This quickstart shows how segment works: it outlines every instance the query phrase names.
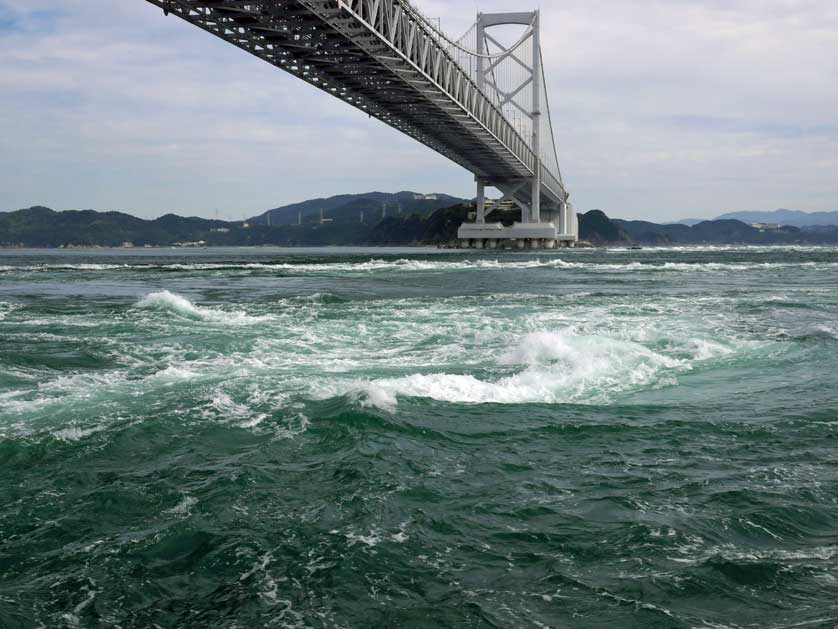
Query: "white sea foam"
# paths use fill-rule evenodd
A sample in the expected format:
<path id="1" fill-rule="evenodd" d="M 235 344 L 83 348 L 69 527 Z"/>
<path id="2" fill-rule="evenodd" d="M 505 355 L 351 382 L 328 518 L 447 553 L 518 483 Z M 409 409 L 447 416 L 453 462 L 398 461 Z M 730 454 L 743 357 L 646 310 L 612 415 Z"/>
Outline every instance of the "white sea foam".
<path id="1" fill-rule="evenodd" d="M 664 263 L 647 260 L 618 263 L 602 263 L 585 261 L 581 255 L 574 255 L 570 258 L 548 256 L 536 259 L 483 259 L 452 261 L 445 260 L 373 259 L 362 262 L 332 262 L 310 263 L 305 262 L 259 263 L 187 263 L 153 264 L 65 264 L 0 267 L 0 272 L 38 272 L 53 271 L 86 272 L 131 270 L 136 271 L 177 271 L 190 272 L 213 271 L 272 271 L 295 274 L 333 274 L 354 273 L 369 274 L 385 272 L 441 272 L 479 270 L 550 269 L 573 269 L 597 272 L 652 272 L 656 271 L 707 272 L 742 271 L 809 268 L 813 270 L 826 270 L 838 268 L 836 263 L 795 262 L 767 263 L 722 263 L 704 262 Z M 687 251 L 701 249 L 683 249 Z"/>
<path id="2" fill-rule="evenodd" d="M 267 568 L 269 564 L 274 560 L 270 553 L 266 553 L 253 565 L 251 569 L 247 571 L 240 576 L 239 581 L 243 582 L 249 579 L 256 574 L 264 572 Z"/>
<path id="3" fill-rule="evenodd" d="M 312 393 L 315 398 L 322 399 L 347 394 L 362 405 L 391 410 L 397 406 L 399 398 L 424 398 L 453 403 L 472 404 L 572 403 L 591 404 L 607 403 L 615 395 L 647 386 L 661 386 L 674 384 L 677 373 L 688 366 L 685 362 L 656 353 L 639 344 L 606 337 L 577 335 L 572 329 L 558 332 L 542 332 L 526 336 L 510 351 L 501 356 L 498 361 L 499 366 L 525 366 L 520 372 L 493 380 L 482 380 L 470 374 L 420 373 L 398 378 L 345 382 L 335 381 L 315 384 Z"/>
<path id="4" fill-rule="evenodd" d="M 837 263 L 790 262 L 786 263 L 664 263 L 649 261 L 637 261 L 617 264 L 580 261 L 556 257 L 547 257 L 536 259 L 512 260 L 485 259 L 458 261 L 384 260 L 372 260 L 360 263 L 336 263 L 263 265 L 250 268 L 264 268 L 304 274 L 309 273 L 364 273 L 387 272 L 441 272 L 445 271 L 555 269 L 582 270 L 597 272 L 645 272 L 666 271 L 689 272 L 715 272 L 805 268 L 820 269 L 829 269 L 838 267 Z"/>
<path id="5" fill-rule="evenodd" d="M 770 549 L 766 550 L 750 549 L 739 549 L 732 545 L 726 545 L 707 547 L 690 545 L 680 550 L 686 557 L 671 557 L 670 559 L 679 563 L 694 564 L 702 563 L 715 558 L 733 562 L 775 562 L 787 564 L 794 563 L 829 562 L 838 557 L 838 546 L 820 546 L 794 550 L 784 549 Z"/>
<path id="6" fill-rule="evenodd" d="M 243 428 L 255 428 L 269 416 L 265 413 L 253 411 L 248 405 L 235 402 L 228 394 L 222 391 L 217 391 L 210 402 L 209 407 L 211 413 L 220 417 L 224 420 L 236 424 Z"/>
<path id="7" fill-rule="evenodd" d="M 140 379 L 132 377 L 130 370 L 116 369 L 92 373 L 78 373 L 49 378 L 43 376 L 39 378 L 36 387 L 30 389 L 0 393 L 0 417 L 7 415 L 22 416 L 38 412 L 45 412 L 56 406 L 63 408 L 111 403 L 114 399 L 135 397 L 141 389 L 147 391 L 152 387 L 169 386 L 172 382 L 186 377 L 186 371 L 180 372 L 177 367 L 170 367 Z M 82 439 L 86 435 L 73 429 L 63 432 L 63 428 L 53 434 L 58 438 L 70 440 L 77 436 Z"/>
<path id="8" fill-rule="evenodd" d="M 66 375 L 37 383 L 37 397 L 31 397 L 23 392 L 8 394 L 10 399 L 3 403 L 3 411 L 8 410 L 13 414 L 30 412 L 44 408 L 56 403 L 65 405 L 77 402 L 92 400 L 99 394 L 125 382 L 126 374 L 114 371 L 99 373 L 83 373 Z"/>
<path id="9" fill-rule="evenodd" d="M 735 349 L 716 341 L 698 338 L 691 338 L 686 343 L 684 349 L 691 354 L 694 361 L 702 361 L 731 355 L 735 353 Z"/>
<path id="10" fill-rule="evenodd" d="M 199 502 L 195 497 L 188 495 L 184 495 L 179 503 L 165 512 L 167 513 L 183 517 L 191 514 L 191 509 Z"/>
<path id="11" fill-rule="evenodd" d="M 838 340 L 838 325 L 833 323 L 831 324 L 822 324 L 814 326 L 814 335 L 819 336 L 823 338 L 828 339 Z"/>
<path id="12" fill-rule="evenodd" d="M 80 615 L 94 600 L 98 592 L 91 590 L 87 590 L 86 598 L 80 603 L 73 608 L 72 612 L 64 613 L 61 618 L 71 627 L 79 627 L 81 622 Z"/>
<path id="13" fill-rule="evenodd" d="M 345 535 L 346 538 L 350 547 L 360 543 L 368 547 L 374 547 L 381 543 L 382 541 L 381 533 L 377 530 L 373 530 L 367 535 L 358 534 L 351 532 Z"/>
<path id="14" fill-rule="evenodd" d="M 199 418 L 291 437 L 306 431 L 306 402 L 347 396 L 361 405 L 391 410 L 407 398 L 466 404 L 607 404 L 636 392 L 670 386 L 696 367 L 708 368 L 764 349 L 791 346 L 762 338 L 760 329 L 734 310 L 741 301 L 735 296 L 653 295 L 649 297 L 582 293 L 567 295 L 508 294 L 342 301 L 318 295 L 286 299 L 258 306 L 261 317 L 232 309 L 243 306 L 201 306 L 180 295 L 164 290 L 143 297 L 119 325 L 137 325 L 141 333 L 150 321 L 156 330 L 173 326 L 172 333 L 154 334 L 142 345 L 118 335 L 108 339 L 108 355 L 118 357 L 115 364 L 105 369 L 55 377 L 49 370 L 32 372 L 29 382 L 12 392 L 0 393 L 0 417 L 33 418 L 45 422 L 57 405 L 93 415 L 141 407 L 141 398 L 179 388 Z M 513 260 L 516 264 L 565 266 L 572 263 L 559 260 Z M 74 316 L 69 320 L 99 326 L 105 318 Z M 181 334 L 184 322 L 194 322 L 195 338 Z M 429 260 L 428 265 L 477 263 Z M 47 314 L 43 320 L 54 325 L 57 318 Z M 227 328 L 239 324 L 233 340 Z M 485 260 L 479 264 L 508 264 Z"/>
<path id="15" fill-rule="evenodd" d="M 832 252 L 838 250 L 834 245 L 714 245 L 687 245 L 671 246 L 659 246 L 647 247 L 643 251 L 647 252 L 664 253 L 668 252 L 677 253 L 730 252 L 757 253 L 766 252 L 788 251 L 799 252 Z M 627 247 L 610 247 L 605 250 L 609 253 L 625 253 L 638 254 L 638 250 Z"/>
<path id="16" fill-rule="evenodd" d="M 200 376 L 199 372 L 182 366 L 178 366 L 170 365 L 151 376 L 148 380 L 155 380 L 170 384 L 175 384 L 182 381 L 191 380 Z"/>
<path id="17" fill-rule="evenodd" d="M 3 321 L 10 314 L 16 310 L 20 307 L 19 305 L 6 302 L 0 302 L 0 321 Z"/>
<path id="18" fill-rule="evenodd" d="M 208 311 L 197 307 L 186 298 L 165 290 L 160 292 L 150 294 L 142 298 L 137 304 L 138 307 L 152 309 L 167 310 L 188 318 L 203 319 Z"/>
<path id="19" fill-rule="evenodd" d="M 410 538 L 403 529 L 399 531 L 400 532 L 391 535 L 389 539 L 395 543 L 402 544 L 407 542 Z"/>
<path id="20" fill-rule="evenodd" d="M 125 269 L 136 268 L 131 265 L 125 264 L 120 265 L 116 264 L 104 264 L 81 263 L 77 264 L 50 264 L 32 265 L 4 266 L 0 267 L 0 272 L 36 272 L 59 271 L 101 271 Z"/>
<path id="21" fill-rule="evenodd" d="M 265 321 L 265 317 L 252 316 L 242 311 L 228 311 L 219 309 L 197 306 L 183 296 L 171 292 L 167 290 L 149 294 L 137 302 L 136 307 L 142 309 L 162 311 L 171 313 L 185 319 L 228 325 L 249 325 Z"/>
<path id="22" fill-rule="evenodd" d="M 18 416 L 47 410 L 55 406 L 69 408 L 79 405 L 88 405 L 107 404 L 118 398 L 130 399 L 139 395 L 139 391 L 147 392 L 154 388 L 169 387 L 185 380 L 189 380 L 203 375 L 198 369 L 198 365 L 170 365 L 152 374 L 139 378 L 133 377 L 131 371 L 124 369 L 114 369 L 100 372 L 68 374 L 48 379 L 40 379 L 35 389 L 28 391 L 24 390 L 0 393 L 0 416 L 7 414 Z M 65 432 L 61 429 L 54 435 L 59 438 L 70 440 L 77 436 L 82 439 L 86 434 L 71 429 Z M 141 361 L 137 361 L 140 369 L 146 364 Z"/>
<path id="23" fill-rule="evenodd" d="M 100 426 L 102 425 L 88 428 L 70 427 L 55 431 L 52 433 L 54 437 L 63 441 L 70 442 L 75 442 L 80 441 L 94 434 L 102 432 L 106 430 L 106 426 Z"/>

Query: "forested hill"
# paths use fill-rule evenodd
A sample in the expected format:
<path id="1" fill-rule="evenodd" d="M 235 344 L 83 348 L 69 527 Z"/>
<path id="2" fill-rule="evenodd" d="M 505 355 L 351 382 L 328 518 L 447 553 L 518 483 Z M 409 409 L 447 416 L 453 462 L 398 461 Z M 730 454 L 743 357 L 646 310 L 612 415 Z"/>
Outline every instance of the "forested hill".
<path id="1" fill-rule="evenodd" d="M 721 245 L 728 244 L 768 245 L 791 244 L 838 244 L 838 227 L 817 229 L 799 228 L 790 226 L 756 227 L 738 220 L 722 219 L 696 222 L 693 226 L 682 224 L 658 224 L 650 222 L 610 219 L 601 211 L 593 210 L 580 217 L 580 230 L 583 238 L 595 244 L 621 243 L 658 246 L 674 245 L 711 244 Z"/>
<path id="2" fill-rule="evenodd" d="M 838 244 L 838 227 L 833 229 L 806 231 L 793 227 L 768 230 L 761 230 L 739 221 L 727 220 L 703 221 L 692 227 L 684 225 L 664 225 L 648 222 L 611 219 L 601 210 L 593 210 L 579 215 L 580 225 L 580 238 L 595 245 L 646 245 L 655 246 L 701 244 L 742 244 L 763 245 L 800 243 L 813 244 Z M 404 219 L 388 218 L 378 224 L 369 237 L 370 244 L 433 243 L 445 243 L 455 241 L 458 227 L 474 209 L 466 205 L 438 211 L 427 219 Z M 509 225 L 520 219 L 520 211 L 494 212 L 487 217 L 490 222 L 500 222 Z"/>
<path id="3" fill-rule="evenodd" d="M 270 210 L 250 220 L 252 224 L 280 226 L 325 220 L 341 223 L 359 223 L 363 221 L 374 224 L 377 220 L 387 217 L 410 217 L 416 215 L 426 218 L 439 209 L 448 208 L 468 201 L 444 194 L 423 194 L 405 191 L 397 193 L 372 192 L 361 194 L 350 194 L 310 200 Z"/>
<path id="4" fill-rule="evenodd" d="M 200 244 L 210 246 L 289 246 L 450 244 L 456 241 L 457 228 L 475 211 L 471 205 L 459 204 L 429 212 L 417 212 L 407 215 L 404 207 L 383 218 L 376 212 L 369 216 L 365 200 L 351 199 L 339 207 L 349 206 L 360 213 L 353 219 L 324 218 L 321 222 L 319 210 L 299 224 L 271 225 L 252 222 L 234 222 L 182 217 L 170 214 L 154 220 L 145 220 L 120 212 L 71 211 L 57 212 L 43 206 L 0 214 L 0 246 L 51 247 L 86 246 L 171 246 L 179 244 Z M 580 215 L 580 237 L 596 245 L 773 244 L 838 244 L 838 227 L 760 229 L 736 220 L 705 221 L 692 226 L 611 219 L 598 209 Z M 491 213 L 489 220 L 509 224 L 520 219 L 520 212 Z"/>
<path id="5" fill-rule="evenodd" d="M 98 212 L 91 210 L 57 212 L 45 207 L 34 207 L 0 215 L 0 246 L 55 247 L 71 245 L 88 246 L 119 246 L 125 243 L 158 246 L 202 239 L 211 235 L 214 229 L 230 229 L 229 223 L 198 218 L 186 218 L 170 214 L 151 221 L 144 220 L 127 214 L 116 212 Z"/>

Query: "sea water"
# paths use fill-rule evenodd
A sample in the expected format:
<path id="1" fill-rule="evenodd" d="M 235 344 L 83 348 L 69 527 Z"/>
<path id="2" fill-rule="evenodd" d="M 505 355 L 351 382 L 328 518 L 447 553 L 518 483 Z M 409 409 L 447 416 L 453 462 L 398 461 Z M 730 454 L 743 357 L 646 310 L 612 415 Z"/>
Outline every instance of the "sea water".
<path id="1" fill-rule="evenodd" d="M 538 252 L 444 252 L 417 249 L 0 251 L 0 627 L 225 627 L 785 628 L 838 626 L 838 248 L 699 248 Z"/>

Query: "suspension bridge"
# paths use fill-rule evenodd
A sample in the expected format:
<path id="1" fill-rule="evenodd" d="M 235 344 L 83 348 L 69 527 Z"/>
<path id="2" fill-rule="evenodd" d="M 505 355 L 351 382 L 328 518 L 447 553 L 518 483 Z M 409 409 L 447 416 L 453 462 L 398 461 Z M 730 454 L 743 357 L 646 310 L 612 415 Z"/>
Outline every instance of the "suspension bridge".
<path id="1" fill-rule="evenodd" d="M 406 0 L 145 0 L 164 10 L 282 69 L 413 138 L 475 174 L 477 203 L 473 218 L 459 229 L 460 243 L 466 247 L 552 248 L 573 245 L 578 239 L 578 222 L 561 175 L 545 78 L 541 44 L 541 17 L 539 12 L 479 14 L 476 22 L 462 38 L 454 39 Z M 510 226 L 486 220 L 494 209 L 512 205 L 521 209 L 521 220 Z M 499 189 L 503 196 L 495 201 L 486 200 L 486 188 Z M 521 36 L 510 44 L 509 30 Z"/>

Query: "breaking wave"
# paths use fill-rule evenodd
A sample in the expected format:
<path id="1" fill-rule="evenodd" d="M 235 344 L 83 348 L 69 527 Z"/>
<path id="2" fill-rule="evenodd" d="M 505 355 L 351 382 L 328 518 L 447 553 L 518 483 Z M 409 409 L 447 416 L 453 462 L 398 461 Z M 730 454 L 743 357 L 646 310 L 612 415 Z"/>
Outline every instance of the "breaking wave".
<path id="1" fill-rule="evenodd" d="M 0 321 L 4 320 L 9 314 L 18 309 L 17 305 L 5 302 L 0 302 Z"/>
<path id="2" fill-rule="evenodd" d="M 197 306 L 183 296 L 165 290 L 159 292 L 148 294 L 137 302 L 136 307 L 140 309 L 168 312 L 182 318 L 213 323 L 233 325 L 245 325 L 263 322 L 265 317 L 252 316 L 242 311 L 231 311 Z"/>
<path id="3" fill-rule="evenodd" d="M 536 333 L 525 336 L 515 348 L 499 357 L 497 368 L 525 367 L 520 371 L 492 380 L 479 379 L 473 375 L 445 373 L 413 374 L 404 377 L 362 381 L 319 383 L 314 386 L 313 395 L 317 400 L 346 395 L 363 405 L 392 411 L 398 404 L 399 398 L 422 398 L 461 404 L 607 404 L 617 395 L 648 387 L 661 387 L 675 384 L 679 373 L 690 369 L 690 362 L 657 353 L 637 343 L 605 337 L 577 335 L 573 330 Z"/>
<path id="4" fill-rule="evenodd" d="M 312 263 L 308 262 L 258 263 L 132 264 L 72 264 L 21 266 L 1 266 L 0 273 L 65 271 L 71 272 L 120 271 L 156 271 L 179 272 L 223 271 L 270 271 L 295 274 L 369 273 L 392 272 L 438 272 L 482 270 L 573 269 L 597 272 L 654 272 L 659 271 L 702 272 L 751 271 L 810 268 L 817 271 L 838 268 L 838 263 L 794 262 L 755 263 L 669 262 L 639 261 L 619 263 L 579 262 L 557 258 L 514 260 L 501 260 L 497 259 L 448 261 L 404 259 L 392 260 L 374 259 L 362 262 L 334 262 Z"/>

